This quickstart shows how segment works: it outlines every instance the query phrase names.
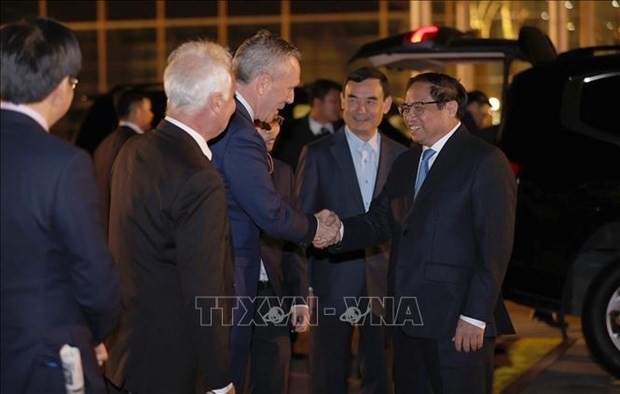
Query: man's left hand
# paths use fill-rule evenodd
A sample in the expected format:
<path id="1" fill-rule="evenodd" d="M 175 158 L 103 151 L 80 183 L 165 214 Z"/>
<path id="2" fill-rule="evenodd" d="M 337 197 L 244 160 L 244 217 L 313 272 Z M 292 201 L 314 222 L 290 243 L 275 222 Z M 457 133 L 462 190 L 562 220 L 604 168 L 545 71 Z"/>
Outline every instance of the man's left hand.
<path id="1" fill-rule="evenodd" d="M 455 347 L 458 352 L 465 351 L 463 352 L 477 351 L 482 347 L 484 338 L 484 329 L 469 323 L 461 319 L 458 319 L 455 335 L 453 339 Z"/>

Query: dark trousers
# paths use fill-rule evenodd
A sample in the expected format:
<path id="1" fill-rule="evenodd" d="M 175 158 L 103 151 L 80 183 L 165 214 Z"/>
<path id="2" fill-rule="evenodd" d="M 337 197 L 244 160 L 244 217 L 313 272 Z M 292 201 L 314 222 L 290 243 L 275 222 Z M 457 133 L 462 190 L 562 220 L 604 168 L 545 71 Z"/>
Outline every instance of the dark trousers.
<path id="1" fill-rule="evenodd" d="M 319 312 L 318 325 L 311 327 L 310 338 L 311 342 L 310 365 L 311 392 L 315 394 L 348 394 L 348 386 L 347 382 L 351 369 L 351 346 L 354 326 L 349 323 L 340 321 L 339 316 L 326 316 Z M 359 346 L 360 370 L 362 381 L 362 394 L 387 394 L 392 393 L 392 387 L 388 364 L 388 353 L 385 336 L 385 327 L 381 325 L 370 325 L 371 319 L 367 318 L 359 327 Z M 313 319 L 316 323 L 317 317 L 313 315 Z M 374 323 L 380 320 L 373 319 Z"/>
<path id="2" fill-rule="evenodd" d="M 460 394 L 464 393 L 473 394 L 491 394 L 493 390 L 493 363 L 495 338 L 485 338 L 482 348 L 475 352 L 457 352 L 451 339 L 418 338 L 409 336 L 396 326 L 393 330 L 394 368 L 394 377 L 395 393 L 400 394 Z"/>
<path id="3" fill-rule="evenodd" d="M 286 394 L 288 390 L 288 378 L 290 366 L 291 356 L 290 327 L 285 319 L 283 323 L 275 324 L 267 321 L 266 325 L 258 324 L 253 326 L 249 373 L 250 375 L 249 392 L 253 394 Z M 261 286 L 258 291 L 257 305 L 254 322 L 263 322 L 262 316 L 268 313 L 270 308 L 274 304 L 262 303 L 260 297 L 277 297 L 270 287 Z M 289 313 L 289 310 L 284 310 L 284 313 Z"/>

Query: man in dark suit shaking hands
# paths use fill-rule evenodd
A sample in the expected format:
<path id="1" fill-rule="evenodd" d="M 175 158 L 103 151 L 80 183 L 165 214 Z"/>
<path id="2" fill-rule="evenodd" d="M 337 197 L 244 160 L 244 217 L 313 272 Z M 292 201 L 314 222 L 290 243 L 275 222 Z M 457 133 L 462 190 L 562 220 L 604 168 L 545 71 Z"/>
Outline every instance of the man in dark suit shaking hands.
<path id="1" fill-rule="evenodd" d="M 392 285 L 396 312 L 393 324 L 395 386 L 397 393 L 492 393 L 494 340 L 497 335 L 514 332 L 500 293 L 512 249 L 516 198 L 516 184 L 506 157 L 495 147 L 470 134 L 460 121 L 465 112 L 467 97 L 464 87 L 455 79 L 445 74 L 425 73 L 409 79 L 405 102 L 400 109 L 416 145 L 395 161 L 383 191 L 373 202 L 368 214 L 343 220 L 344 233 L 341 248 L 350 249 L 373 243 L 392 236 L 391 266 L 393 270 Z"/>
<path id="2" fill-rule="evenodd" d="M 4 25 L 1 30 L 1 156 L 1 185 L 0 190 L 1 212 L 1 326 L 0 393 L 65 393 L 65 379 L 59 353 L 62 346 L 69 345 L 79 349 L 83 368 L 84 391 L 90 393 L 105 393 L 105 386 L 96 364 L 105 360 L 104 345 L 98 346 L 97 356 L 94 349 L 115 326 L 120 305 L 120 293 L 118 275 L 106 246 L 101 225 L 97 192 L 92 162 L 88 154 L 49 134 L 49 128 L 65 115 L 72 102 L 82 59 L 78 42 L 74 33 L 64 26 L 50 19 L 39 18 Z"/>
<path id="3" fill-rule="evenodd" d="M 316 236 L 321 237 L 322 231 L 330 232 L 325 238 L 331 240 L 337 236 L 337 230 L 322 224 L 317 235 L 318 223 L 314 216 L 300 214 L 284 201 L 275 188 L 269 173 L 269 158 L 266 144 L 254 126 L 254 119 L 269 123 L 286 103 L 293 103 L 294 89 L 300 82 L 301 53 L 297 48 L 285 40 L 263 29 L 243 42 L 234 54 L 233 67 L 237 82 L 236 102 L 237 108 L 226 131 L 213 144 L 213 162 L 225 180 L 234 249 L 235 269 L 235 293 L 240 304 L 235 310 L 234 325 L 231 335 L 231 357 L 235 385 L 241 393 L 251 347 L 252 319 L 254 308 L 252 298 L 257 295 L 261 265 L 261 230 L 277 239 L 308 245 Z"/>
<path id="4" fill-rule="evenodd" d="M 170 55 L 164 75 L 164 87 L 168 100 L 165 119 L 151 132 L 131 138 L 122 148 L 112 169 L 109 245 L 121 269 L 123 309 L 117 335 L 113 338 L 107 374 L 114 384 L 126 391 L 140 393 L 203 393 L 217 390 L 217 394 L 233 391 L 228 354 L 230 306 L 225 298 L 232 295 L 232 250 L 224 184 L 217 170 L 211 163 L 211 153 L 207 141 L 223 131 L 235 108 L 234 95 L 235 81 L 232 75 L 230 54 L 217 44 L 205 41 L 190 41 L 180 46 Z"/>

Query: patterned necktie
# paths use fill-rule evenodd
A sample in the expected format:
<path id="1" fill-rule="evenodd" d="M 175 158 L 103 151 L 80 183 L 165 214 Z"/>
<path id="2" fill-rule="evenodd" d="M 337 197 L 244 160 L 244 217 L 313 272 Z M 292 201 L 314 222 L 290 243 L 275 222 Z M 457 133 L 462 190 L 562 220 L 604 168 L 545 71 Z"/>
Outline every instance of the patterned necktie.
<path id="1" fill-rule="evenodd" d="M 417 195 L 428 173 L 430 168 L 429 164 L 430 160 L 436 152 L 432 149 L 426 149 L 422 155 L 422 159 L 418 176 L 416 180 L 415 187 L 414 197 Z"/>

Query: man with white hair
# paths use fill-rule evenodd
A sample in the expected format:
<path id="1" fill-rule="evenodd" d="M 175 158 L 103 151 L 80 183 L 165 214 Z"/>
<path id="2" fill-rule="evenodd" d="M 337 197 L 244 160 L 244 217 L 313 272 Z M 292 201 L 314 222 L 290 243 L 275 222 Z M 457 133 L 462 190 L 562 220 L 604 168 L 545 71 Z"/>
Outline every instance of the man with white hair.
<path id="1" fill-rule="evenodd" d="M 198 40 L 184 43 L 170 55 L 164 75 L 164 88 L 168 99 L 166 117 L 153 131 L 130 139 L 123 147 L 112 169 L 109 246 L 121 269 L 123 309 L 117 334 L 112 340 L 107 377 L 124 392 L 149 393 L 217 393 L 234 392 L 229 367 L 229 307 L 224 299 L 232 294 L 232 254 L 226 198 L 223 181 L 211 161 L 211 152 L 207 142 L 223 131 L 235 109 L 234 95 L 235 83 L 231 68 L 231 55 L 216 43 Z"/>

